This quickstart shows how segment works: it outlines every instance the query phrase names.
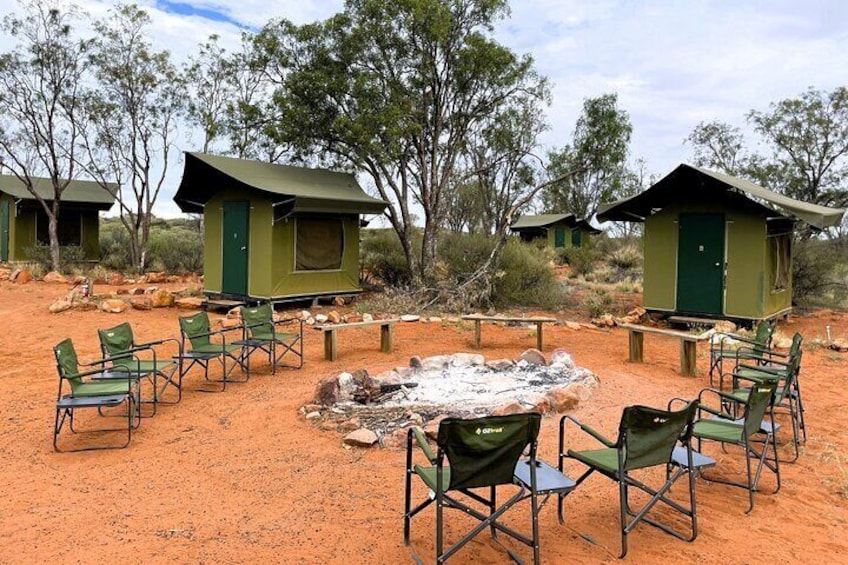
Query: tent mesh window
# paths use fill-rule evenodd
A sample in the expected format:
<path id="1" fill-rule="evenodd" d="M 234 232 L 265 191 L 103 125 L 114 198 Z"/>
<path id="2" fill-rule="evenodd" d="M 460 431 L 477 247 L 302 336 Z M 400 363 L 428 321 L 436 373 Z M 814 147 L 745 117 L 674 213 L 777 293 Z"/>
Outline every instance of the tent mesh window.
<path id="1" fill-rule="evenodd" d="M 337 270 L 341 268 L 344 245 L 344 235 L 343 224 L 340 219 L 309 219 L 297 218 L 296 223 L 296 247 L 295 254 L 297 271 L 328 270 Z"/>
<path id="2" fill-rule="evenodd" d="M 772 269 L 771 277 L 772 285 L 772 292 L 777 292 L 787 289 L 790 275 L 790 234 L 769 235 L 768 240 L 770 258 L 770 262 Z"/>
<path id="3" fill-rule="evenodd" d="M 57 233 L 60 246 L 80 246 L 82 238 L 82 215 L 79 211 L 71 210 L 61 210 L 58 218 Z M 49 245 L 49 220 L 47 214 L 41 209 L 36 209 L 36 240 L 39 245 Z"/>

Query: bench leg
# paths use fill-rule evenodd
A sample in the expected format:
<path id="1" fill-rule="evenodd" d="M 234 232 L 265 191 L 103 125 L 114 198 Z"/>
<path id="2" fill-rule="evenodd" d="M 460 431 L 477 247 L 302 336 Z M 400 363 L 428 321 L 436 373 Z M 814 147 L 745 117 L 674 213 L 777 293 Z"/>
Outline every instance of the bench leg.
<path id="1" fill-rule="evenodd" d="M 331 361 L 335 361 L 337 357 L 337 349 L 336 332 L 333 330 L 326 330 L 324 333 L 324 347 L 325 359 Z"/>
<path id="2" fill-rule="evenodd" d="M 385 353 L 390 353 L 392 350 L 392 346 L 393 330 L 392 325 L 386 324 L 381 326 L 381 351 Z"/>
<path id="3" fill-rule="evenodd" d="M 479 320 L 475 320 L 475 338 L 474 347 L 479 350 L 481 346 L 481 323 Z"/>
<path id="4" fill-rule="evenodd" d="M 681 340 L 681 375 L 686 376 L 691 376 L 696 374 L 696 350 L 697 342 L 692 340 Z"/>
<path id="5" fill-rule="evenodd" d="M 543 349 L 543 342 L 542 323 L 537 321 L 536 326 L 537 350 L 542 351 Z"/>
<path id="6" fill-rule="evenodd" d="M 644 334 L 645 333 L 631 330 L 629 332 L 629 358 L 630 362 L 643 363 L 643 346 Z"/>

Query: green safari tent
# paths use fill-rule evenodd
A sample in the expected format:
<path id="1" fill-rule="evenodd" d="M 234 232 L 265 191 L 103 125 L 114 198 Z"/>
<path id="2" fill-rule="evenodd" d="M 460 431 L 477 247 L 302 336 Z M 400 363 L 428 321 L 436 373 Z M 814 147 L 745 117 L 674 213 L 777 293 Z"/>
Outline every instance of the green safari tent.
<path id="1" fill-rule="evenodd" d="M 36 247 L 49 245 L 48 218 L 41 204 L 20 179 L 13 175 L 0 175 L 0 262 L 22 262 L 31 260 L 30 251 Z M 99 234 L 99 212 L 109 210 L 114 204 L 117 185 L 109 185 L 110 191 L 105 190 L 100 184 L 90 181 L 73 180 L 62 192 L 57 228 L 60 247 L 80 247 L 84 261 L 97 261 L 100 257 Z M 37 194 L 52 206 L 54 192 L 50 178 L 33 178 L 33 186 Z"/>
<path id="2" fill-rule="evenodd" d="M 225 298 L 275 300 L 359 292 L 359 242 L 360 214 L 381 214 L 387 203 L 366 195 L 352 174 L 197 153 L 186 153 L 183 177 L 174 199 L 183 212 L 204 214 L 204 284 L 207 295 Z"/>
<path id="3" fill-rule="evenodd" d="M 547 245 L 553 248 L 560 248 L 581 247 L 589 244 L 589 236 L 602 233 L 585 220 L 576 218 L 573 214 L 543 214 L 541 215 L 521 215 L 511 226 L 511 231 L 518 234 L 524 242 L 542 239 L 547 241 Z"/>
<path id="4" fill-rule="evenodd" d="M 797 223 L 804 223 L 817 230 L 839 225 L 845 210 L 805 203 L 773 192 L 749 181 L 682 163 L 669 174 L 640 194 L 601 206 L 598 215 L 600 221 L 635 221 L 644 223 L 644 307 L 648 310 L 677 314 L 757 320 L 776 317 L 790 312 L 792 303 L 792 236 Z"/>

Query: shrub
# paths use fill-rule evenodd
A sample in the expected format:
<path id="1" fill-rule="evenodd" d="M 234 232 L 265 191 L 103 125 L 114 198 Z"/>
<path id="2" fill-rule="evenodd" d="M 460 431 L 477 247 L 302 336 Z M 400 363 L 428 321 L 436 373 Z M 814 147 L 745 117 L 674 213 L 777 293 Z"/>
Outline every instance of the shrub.
<path id="1" fill-rule="evenodd" d="M 28 262 L 34 274 L 49 272 L 52 267 L 50 247 L 46 245 L 35 245 L 26 247 L 24 251 L 28 258 Z M 75 264 L 81 263 L 85 261 L 84 252 L 81 246 L 63 246 L 59 248 L 60 254 L 60 260 L 63 270 L 69 270 Z"/>
<path id="2" fill-rule="evenodd" d="M 584 247 L 559 249 L 558 252 L 561 261 L 569 265 L 572 276 L 585 275 L 593 271 L 595 263 L 598 257 L 597 251 L 591 246 Z"/>
<path id="3" fill-rule="evenodd" d="M 550 267 L 555 256 L 548 247 L 540 251 L 531 244 L 524 243 L 517 239 L 510 239 L 504 248 L 500 258 L 493 290 L 492 303 L 498 307 L 506 307 L 511 305 L 534 306 L 549 309 L 562 305 L 565 298 L 565 289 L 557 279 L 554 270 Z"/>
<path id="4" fill-rule="evenodd" d="M 626 245 L 608 255 L 607 261 L 609 265 L 623 272 L 632 271 L 641 268 L 643 260 L 642 254 L 636 246 Z"/>
<path id="5" fill-rule="evenodd" d="M 793 304 L 804 307 L 824 306 L 829 307 L 842 307 L 848 293 L 848 259 L 835 242 L 809 239 L 805 240 L 795 240 L 793 254 Z"/>
<path id="6" fill-rule="evenodd" d="M 407 286 L 412 278 L 399 238 L 393 229 L 362 230 L 362 240 L 360 246 L 360 262 L 363 273 L 363 279 L 367 280 L 371 277 L 376 277 L 385 284 L 391 286 Z"/>
<path id="7" fill-rule="evenodd" d="M 610 312 L 614 303 L 613 298 L 606 289 L 594 289 L 587 293 L 583 301 L 591 318 L 596 318 L 602 315 Z"/>
<path id="8" fill-rule="evenodd" d="M 182 274 L 189 273 L 200 273 L 203 269 L 203 263 L 204 243 L 202 233 L 188 227 L 160 228 L 151 230 L 148 251 L 149 258 L 148 265 L 151 270 Z"/>

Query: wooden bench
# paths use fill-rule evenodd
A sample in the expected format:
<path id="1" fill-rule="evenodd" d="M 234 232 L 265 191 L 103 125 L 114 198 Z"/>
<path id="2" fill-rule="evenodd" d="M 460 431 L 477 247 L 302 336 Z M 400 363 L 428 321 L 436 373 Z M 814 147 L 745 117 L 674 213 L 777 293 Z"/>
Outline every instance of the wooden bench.
<path id="1" fill-rule="evenodd" d="M 536 324 L 537 349 L 541 351 L 543 347 L 543 323 L 556 323 L 557 319 L 546 317 L 516 317 L 494 316 L 486 316 L 474 314 L 462 316 L 462 320 L 473 321 L 475 324 L 475 348 L 479 349 L 481 346 L 481 322 L 498 322 L 517 323 Z"/>
<path id="2" fill-rule="evenodd" d="M 643 362 L 643 341 L 645 333 L 654 333 L 680 339 L 681 347 L 680 352 L 681 366 L 680 371 L 683 376 L 696 375 L 696 364 L 697 342 L 706 338 L 698 335 L 680 331 L 630 324 L 619 324 L 619 326 L 629 330 L 629 361 L 639 363 Z"/>
<path id="3" fill-rule="evenodd" d="M 360 322 L 321 325 L 313 326 L 314 329 L 324 332 L 324 352 L 326 360 L 333 361 L 337 360 L 337 343 L 336 334 L 338 330 L 348 328 L 374 326 L 377 325 L 381 327 L 381 351 L 387 353 L 392 351 L 392 346 L 393 324 L 399 321 L 399 319 L 388 319 L 386 320 L 379 320 Z"/>

